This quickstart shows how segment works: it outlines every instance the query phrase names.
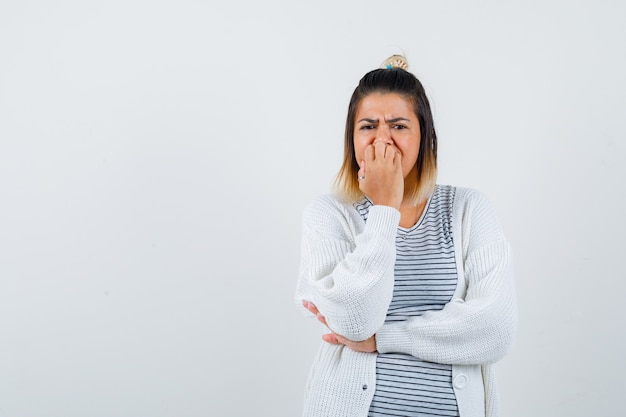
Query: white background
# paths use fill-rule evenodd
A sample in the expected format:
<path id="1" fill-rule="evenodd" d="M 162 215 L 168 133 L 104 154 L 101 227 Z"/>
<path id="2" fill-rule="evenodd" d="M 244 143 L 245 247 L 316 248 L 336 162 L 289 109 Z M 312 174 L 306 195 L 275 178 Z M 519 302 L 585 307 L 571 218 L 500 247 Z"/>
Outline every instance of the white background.
<path id="1" fill-rule="evenodd" d="M 301 316 L 292 301 L 298 270 L 301 210 L 316 195 L 327 192 L 341 159 L 343 127 L 348 100 L 360 77 L 392 53 L 404 51 L 430 96 L 440 140 L 439 182 L 478 188 L 493 200 L 514 249 L 521 324 L 515 349 L 498 367 L 504 416 L 616 416 L 623 412 L 625 334 L 622 304 L 625 292 L 623 195 L 624 190 L 626 83 L 624 4 L 617 1 L 435 2 L 407 1 L 237 2 L 117 0 L 106 2 L 5 0 L 0 3 L 0 417 L 233 416 L 298 416 L 306 377 L 322 328 Z"/>

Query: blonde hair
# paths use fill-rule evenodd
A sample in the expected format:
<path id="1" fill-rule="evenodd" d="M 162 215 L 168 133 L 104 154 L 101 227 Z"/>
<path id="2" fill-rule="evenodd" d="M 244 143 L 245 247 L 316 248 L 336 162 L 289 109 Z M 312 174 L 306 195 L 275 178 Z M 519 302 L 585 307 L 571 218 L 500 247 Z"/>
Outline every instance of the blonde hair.
<path id="1" fill-rule="evenodd" d="M 343 161 L 335 180 L 335 190 L 340 197 L 347 202 L 355 202 L 363 197 L 357 178 L 359 166 L 355 156 L 354 143 L 354 133 L 356 113 L 362 100 L 369 95 L 375 93 L 395 93 L 410 101 L 420 124 L 421 141 L 417 160 L 415 166 L 405 180 L 405 200 L 411 204 L 416 205 L 430 197 L 435 189 L 437 173 L 437 139 L 430 105 L 421 82 L 408 70 L 408 63 L 405 57 L 401 55 L 393 55 L 384 61 L 381 68 L 369 72 L 363 76 L 353 93 L 349 104 L 344 137 L 344 156 Z"/>

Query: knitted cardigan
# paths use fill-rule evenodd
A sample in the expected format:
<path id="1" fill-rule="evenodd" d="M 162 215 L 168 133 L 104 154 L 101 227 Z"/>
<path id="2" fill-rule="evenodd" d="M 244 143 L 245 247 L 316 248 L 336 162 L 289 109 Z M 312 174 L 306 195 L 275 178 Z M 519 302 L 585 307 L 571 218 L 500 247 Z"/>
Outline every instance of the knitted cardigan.
<path id="1" fill-rule="evenodd" d="M 366 224 L 354 207 L 331 196 L 323 196 L 312 202 L 304 211 L 300 271 L 295 300 L 305 315 L 314 316 L 302 307 L 302 300 L 312 301 L 325 317 L 332 331 L 355 341 L 364 340 L 375 334 L 378 353 L 395 352 L 409 354 L 426 361 L 452 365 L 452 381 L 461 417 L 499 417 L 499 407 L 492 364 L 502 358 L 512 346 L 516 332 L 517 318 L 510 248 L 491 206 L 481 194 L 471 189 L 457 188 L 454 201 L 452 228 L 458 276 L 458 284 L 452 299 L 441 311 L 430 311 L 402 322 L 384 324 L 394 285 L 395 241 L 400 215 L 393 207 L 371 206 Z M 366 417 L 376 384 L 376 353 L 355 352 L 344 346 L 322 342 L 308 378 L 305 394 L 304 417 Z"/>

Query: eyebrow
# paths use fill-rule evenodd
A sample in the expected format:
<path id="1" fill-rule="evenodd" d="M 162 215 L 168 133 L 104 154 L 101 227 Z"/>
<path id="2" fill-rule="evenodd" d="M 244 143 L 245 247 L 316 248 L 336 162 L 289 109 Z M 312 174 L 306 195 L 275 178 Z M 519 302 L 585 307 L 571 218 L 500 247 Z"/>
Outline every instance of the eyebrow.
<path id="1" fill-rule="evenodd" d="M 406 118 L 401 117 L 397 117 L 392 119 L 386 120 L 386 123 L 395 123 L 399 121 L 403 121 L 410 122 L 410 120 Z M 375 119 L 363 118 L 364 119 L 360 119 L 357 123 L 365 122 L 370 123 L 377 123 L 379 119 Z"/>
<path id="2" fill-rule="evenodd" d="M 410 122 L 410 120 L 408 118 L 398 117 L 396 118 L 395 118 L 387 120 L 387 123 L 394 123 L 399 121 L 403 121 Z"/>

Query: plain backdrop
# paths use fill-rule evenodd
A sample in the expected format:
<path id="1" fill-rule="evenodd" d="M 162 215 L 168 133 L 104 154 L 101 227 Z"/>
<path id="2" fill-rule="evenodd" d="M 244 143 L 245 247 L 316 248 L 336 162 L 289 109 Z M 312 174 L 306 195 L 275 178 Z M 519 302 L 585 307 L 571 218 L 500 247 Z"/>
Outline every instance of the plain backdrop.
<path id="1" fill-rule="evenodd" d="M 360 77 L 394 53 L 403 52 L 430 95 L 439 136 L 439 183 L 479 188 L 494 203 L 514 250 L 520 324 L 516 347 L 498 366 L 503 416 L 621 416 L 626 344 L 622 303 L 626 288 L 623 202 L 626 156 L 625 5 L 618 1 L 291 1 L 239 2 L 115 0 L 105 2 L 83 1 L 3 0 L 0 4 L 0 417 L 299 416 L 305 380 L 323 329 L 299 314 L 292 301 L 298 272 L 301 211 L 315 196 L 328 192 L 341 160 L 343 127 L 348 100 Z"/>

